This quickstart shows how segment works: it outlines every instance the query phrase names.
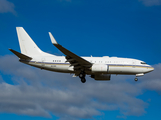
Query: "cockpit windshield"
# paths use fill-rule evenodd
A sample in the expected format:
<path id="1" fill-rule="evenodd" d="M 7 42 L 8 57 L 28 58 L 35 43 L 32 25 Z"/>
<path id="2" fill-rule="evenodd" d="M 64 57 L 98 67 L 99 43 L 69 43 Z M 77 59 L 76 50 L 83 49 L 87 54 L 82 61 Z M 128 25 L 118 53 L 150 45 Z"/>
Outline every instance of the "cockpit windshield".
<path id="1" fill-rule="evenodd" d="M 148 63 L 142 62 L 140 63 L 142 64 L 146 64 Z"/>

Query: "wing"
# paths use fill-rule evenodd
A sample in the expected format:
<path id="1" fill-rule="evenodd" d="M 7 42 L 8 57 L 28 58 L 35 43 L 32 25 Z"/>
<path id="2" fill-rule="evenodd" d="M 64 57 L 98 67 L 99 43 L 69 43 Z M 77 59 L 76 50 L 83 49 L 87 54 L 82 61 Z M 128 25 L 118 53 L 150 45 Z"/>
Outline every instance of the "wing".
<path id="1" fill-rule="evenodd" d="M 52 44 L 56 47 L 63 53 L 67 56 L 66 57 L 67 61 L 65 62 L 68 62 L 72 65 L 70 66 L 74 66 L 74 70 L 79 70 L 84 69 L 82 70 L 89 69 L 92 65 L 92 63 L 82 58 L 68 50 L 59 44 L 57 42 L 50 32 L 49 33 L 49 34 Z"/>

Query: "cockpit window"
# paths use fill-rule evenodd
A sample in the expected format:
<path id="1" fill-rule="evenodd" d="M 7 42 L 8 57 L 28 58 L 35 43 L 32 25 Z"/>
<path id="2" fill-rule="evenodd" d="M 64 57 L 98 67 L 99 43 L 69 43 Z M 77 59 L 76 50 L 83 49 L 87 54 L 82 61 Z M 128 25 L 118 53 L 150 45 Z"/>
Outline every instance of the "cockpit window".
<path id="1" fill-rule="evenodd" d="M 140 63 L 142 64 L 146 64 L 148 63 L 142 62 Z"/>

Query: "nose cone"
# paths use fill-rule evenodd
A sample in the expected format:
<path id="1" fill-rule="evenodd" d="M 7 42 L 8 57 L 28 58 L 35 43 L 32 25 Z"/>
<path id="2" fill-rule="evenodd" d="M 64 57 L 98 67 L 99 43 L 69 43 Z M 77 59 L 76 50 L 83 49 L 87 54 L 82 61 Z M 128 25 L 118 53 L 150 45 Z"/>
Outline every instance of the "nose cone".
<path id="1" fill-rule="evenodd" d="M 150 72 L 154 70 L 154 68 L 150 66 L 149 68 L 148 66 L 148 72 Z"/>

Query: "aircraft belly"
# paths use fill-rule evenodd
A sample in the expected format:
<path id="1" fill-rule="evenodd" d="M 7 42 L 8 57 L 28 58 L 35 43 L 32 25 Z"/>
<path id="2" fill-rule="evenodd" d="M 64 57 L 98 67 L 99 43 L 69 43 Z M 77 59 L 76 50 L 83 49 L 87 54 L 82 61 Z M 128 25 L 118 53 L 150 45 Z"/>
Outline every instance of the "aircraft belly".
<path id="1" fill-rule="evenodd" d="M 58 72 L 69 73 L 71 73 L 73 71 L 69 70 L 69 65 L 67 64 L 49 64 L 47 63 L 43 64 L 40 62 L 28 62 L 30 63 L 25 63 L 31 65 L 32 66 L 47 70 Z"/>
<path id="2" fill-rule="evenodd" d="M 70 73 L 74 73 L 73 67 L 70 67 L 70 64 L 58 63 L 47 63 L 47 62 L 45 63 L 33 61 L 20 61 L 26 64 L 28 64 L 32 66 L 47 70 L 53 71 L 55 72 Z M 125 66 L 123 65 L 109 65 L 109 68 L 107 73 L 110 74 L 124 74 L 133 75 L 141 73 L 147 73 L 148 69 L 148 67 L 136 66 L 128 65 L 130 66 L 126 65 Z M 92 74 L 91 71 L 88 71 L 87 74 Z"/>
<path id="3" fill-rule="evenodd" d="M 131 74 L 134 75 L 132 74 L 144 73 L 147 68 L 145 67 L 131 66 L 109 66 L 109 69 L 108 73 L 111 74 Z"/>
<path id="4" fill-rule="evenodd" d="M 52 64 L 54 65 L 50 64 L 52 65 L 49 64 L 46 64 L 45 67 L 49 69 L 58 70 L 63 70 L 61 71 L 67 70 L 68 66 L 66 65 L 58 65 Z"/>

